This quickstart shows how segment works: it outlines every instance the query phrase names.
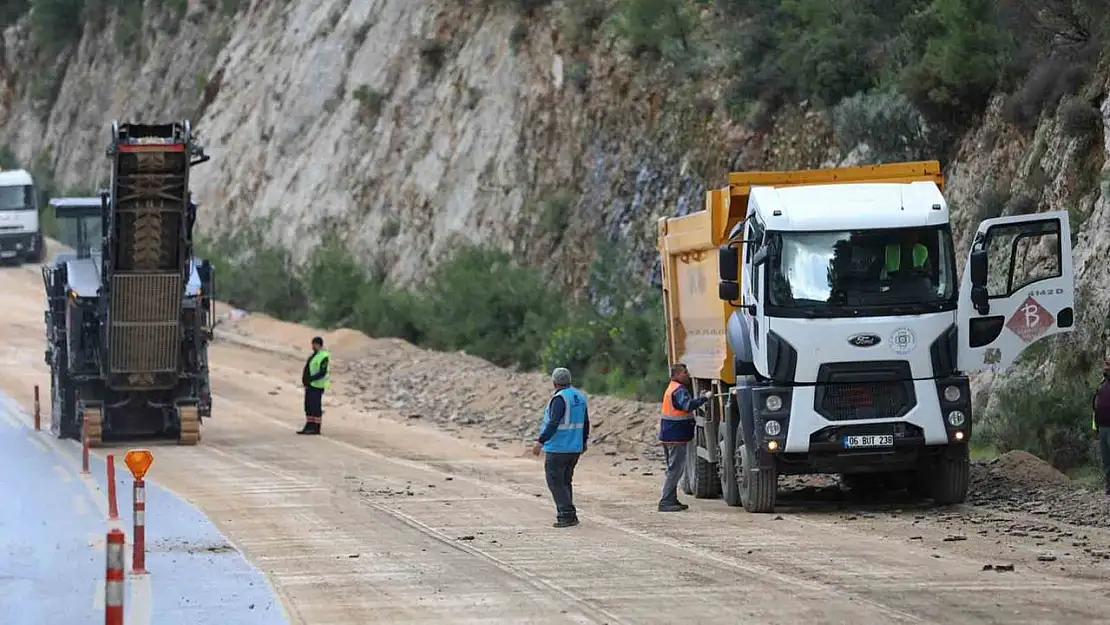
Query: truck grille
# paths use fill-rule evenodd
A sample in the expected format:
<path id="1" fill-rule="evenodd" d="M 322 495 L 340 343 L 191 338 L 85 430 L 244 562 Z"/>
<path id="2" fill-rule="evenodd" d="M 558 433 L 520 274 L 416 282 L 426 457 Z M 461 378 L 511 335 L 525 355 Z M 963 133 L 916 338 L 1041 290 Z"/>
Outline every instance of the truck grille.
<path id="1" fill-rule="evenodd" d="M 815 410 L 827 419 L 833 421 L 880 419 L 895 419 L 903 416 L 917 404 L 909 364 L 904 361 L 885 361 L 880 362 L 846 363 L 828 363 L 820 367 L 815 395 Z"/>
<path id="2" fill-rule="evenodd" d="M 110 296 L 109 367 L 111 373 L 143 373 L 172 372 L 177 370 L 180 344 L 179 328 L 183 285 L 181 274 L 117 274 L 112 277 Z"/>
<path id="3" fill-rule="evenodd" d="M 821 406 L 831 420 L 884 419 L 898 418 L 908 403 L 904 386 L 898 382 L 883 382 L 854 385 L 830 385 L 825 391 Z"/>

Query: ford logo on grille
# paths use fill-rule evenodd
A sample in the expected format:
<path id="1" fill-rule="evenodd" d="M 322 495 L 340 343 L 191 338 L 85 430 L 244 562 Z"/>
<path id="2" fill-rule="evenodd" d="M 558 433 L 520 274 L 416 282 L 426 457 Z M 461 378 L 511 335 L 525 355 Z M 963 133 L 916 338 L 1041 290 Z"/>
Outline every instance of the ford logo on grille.
<path id="1" fill-rule="evenodd" d="M 879 344 L 882 340 L 879 336 L 872 334 L 857 334 L 848 339 L 849 344 L 854 346 L 863 348 L 872 347 Z"/>

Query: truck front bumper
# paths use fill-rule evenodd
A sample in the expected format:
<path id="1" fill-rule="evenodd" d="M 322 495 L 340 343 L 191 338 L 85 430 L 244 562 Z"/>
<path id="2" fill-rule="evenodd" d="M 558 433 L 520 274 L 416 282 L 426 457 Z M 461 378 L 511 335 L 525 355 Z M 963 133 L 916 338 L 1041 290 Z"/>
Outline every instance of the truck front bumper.
<path id="1" fill-rule="evenodd" d="M 38 233 L 0 233 L 0 260 L 6 260 L 23 259 L 35 253 L 40 243 Z"/>
<path id="2" fill-rule="evenodd" d="M 967 378 L 955 377 L 942 379 L 913 381 L 916 398 L 913 405 L 897 418 L 830 419 L 820 410 L 815 386 L 753 388 L 752 398 L 753 420 L 752 436 L 763 466 L 774 462 L 782 473 L 839 473 L 847 471 L 888 470 L 902 465 L 912 466 L 922 457 L 941 452 L 948 446 L 967 444 L 972 432 L 970 390 Z"/>

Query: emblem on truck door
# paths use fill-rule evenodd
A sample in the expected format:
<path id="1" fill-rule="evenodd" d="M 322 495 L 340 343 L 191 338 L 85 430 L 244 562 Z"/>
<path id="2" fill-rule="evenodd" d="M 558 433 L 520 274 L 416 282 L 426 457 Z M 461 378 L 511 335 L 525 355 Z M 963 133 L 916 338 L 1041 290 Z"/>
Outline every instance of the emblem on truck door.
<path id="1" fill-rule="evenodd" d="M 1055 317 L 1043 307 L 1030 295 L 1017 309 L 1007 322 L 1006 326 L 1021 338 L 1023 342 L 1029 343 L 1036 340 L 1055 324 Z"/>
<path id="2" fill-rule="evenodd" d="M 857 334 L 848 338 L 848 342 L 853 346 L 863 348 L 872 347 L 881 343 L 881 339 L 879 336 L 872 334 Z"/>

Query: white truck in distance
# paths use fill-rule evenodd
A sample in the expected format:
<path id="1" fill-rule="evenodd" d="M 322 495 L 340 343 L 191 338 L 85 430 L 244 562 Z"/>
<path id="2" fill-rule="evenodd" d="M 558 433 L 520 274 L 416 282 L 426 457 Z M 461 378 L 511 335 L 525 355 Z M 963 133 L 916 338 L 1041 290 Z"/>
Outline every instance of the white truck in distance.
<path id="1" fill-rule="evenodd" d="M 969 483 L 968 443 L 974 429 L 968 374 L 987 369 L 1005 369 L 1034 341 L 1073 329 L 1074 283 L 1068 213 L 1053 212 L 985 220 L 978 226 L 960 282 L 939 163 L 931 161 L 830 170 L 732 173 L 729 188 L 710 191 L 701 227 L 689 216 L 660 221 L 660 247 L 663 256 L 671 362 L 690 362 L 697 390 L 714 389 L 722 399 L 699 418 L 686 489 L 700 498 L 723 494 L 727 502 L 755 513 L 774 510 L 779 475 L 838 472 L 854 488 L 911 487 L 942 505 L 964 501 Z M 709 315 L 694 299 L 714 259 L 719 279 L 717 300 L 725 309 Z"/>
<path id="2" fill-rule="evenodd" d="M 27 171 L 21 169 L 0 171 L 0 263 L 42 262 L 45 251 L 45 241 L 40 227 L 37 192 L 32 177 Z"/>

